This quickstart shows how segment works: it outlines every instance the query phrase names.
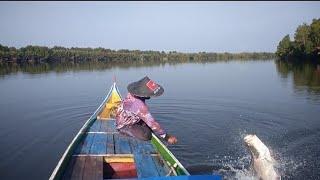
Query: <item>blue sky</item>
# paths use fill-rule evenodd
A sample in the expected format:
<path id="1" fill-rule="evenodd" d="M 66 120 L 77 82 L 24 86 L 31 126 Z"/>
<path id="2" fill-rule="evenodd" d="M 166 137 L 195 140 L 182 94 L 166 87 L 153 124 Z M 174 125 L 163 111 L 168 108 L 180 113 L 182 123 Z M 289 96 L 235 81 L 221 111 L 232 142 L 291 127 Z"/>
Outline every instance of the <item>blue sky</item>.
<path id="1" fill-rule="evenodd" d="M 131 49 L 169 51 L 174 50 L 182 52 L 197 52 L 201 51 L 214 52 L 224 52 L 263 51 L 274 52 L 278 43 L 284 35 L 288 34 L 292 37 L 297 26 L 305 22 L 310 24 L 313 18 L 320 18 L 320 2 L 0 2 L 0 43 L 9 46 L 22 47 L 30 44 L 47 46 L 51 47 L 55 45 L 70 47 L 101 47 L 113 49 Z"/>

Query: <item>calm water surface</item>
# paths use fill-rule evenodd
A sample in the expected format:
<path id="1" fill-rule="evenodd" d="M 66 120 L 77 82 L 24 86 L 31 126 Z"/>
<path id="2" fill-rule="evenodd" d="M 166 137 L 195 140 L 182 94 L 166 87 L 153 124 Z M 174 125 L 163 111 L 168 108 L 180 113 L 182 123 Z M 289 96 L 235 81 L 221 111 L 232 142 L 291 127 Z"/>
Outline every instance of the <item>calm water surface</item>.
<path id="1" fill-rule="evenodd" d="M 178 159 L 183 163 L 192 174 L 207 174 L 218 173 L 224 175 L 228 179 L 248 179 L 247 171 L 251 157 L 241 141 L 246 133 L 255 133 L 272 151 L 279 163 L 278 167 L 284 179 L 320 179 L 320 69 L 307 66 L 297 67 L 292 67 L 285 64 L 278 64 L 271 60 L 269 61 L 251 61 L 241 62 L 237 61 L 197 64 L 158 65 L 153 67 L 114 68 L 102 70 L 55 72 L 37 74 L 19 73 L 0 76 L 0 179 L 47 179 L 50 175 L 68 145 L 81 127 L 102 101 L 112 83 L 112 76 L 116 74 L 119 88 L 124 97 L 127 92 L 126 87 L 128 83 L 139 79 L 146 75 L 155 80 L 165 88 L 165 93 L 160 97 L 147 101 L 154 116 L 168 132 L 177 136 L 179 144 L 169 146 Z"/>

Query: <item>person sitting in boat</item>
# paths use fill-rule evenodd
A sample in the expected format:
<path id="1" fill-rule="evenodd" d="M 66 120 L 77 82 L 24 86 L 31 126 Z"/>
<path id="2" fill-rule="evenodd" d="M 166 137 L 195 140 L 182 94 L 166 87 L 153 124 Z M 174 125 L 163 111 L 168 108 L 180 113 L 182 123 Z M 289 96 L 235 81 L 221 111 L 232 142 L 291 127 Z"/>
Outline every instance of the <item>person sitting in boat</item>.
<path id="1" fill-rule="evenodd" d="M 160 125 L 154 118 L 149 111 L 148 107 L 144 101 L 151 98 L 149 97 L 156 97 L 162 95 L 164 91 L 163 87 L 153 81 L 146 76 L 140 80 L 129 84 L 127 87 L 128 91 L 129 91 L 127 96 L 120 104 L 117 110 L 116 115 L 116 127 L 120 132 L 129 136 L 135 137 L 141 140 L 150 140 L 152 136 L 152 131 L 157 135 L 161 137 L 166 140 L 169 144 L 173 144 L 177 142 L 176 136 L 168 135 Z"/>

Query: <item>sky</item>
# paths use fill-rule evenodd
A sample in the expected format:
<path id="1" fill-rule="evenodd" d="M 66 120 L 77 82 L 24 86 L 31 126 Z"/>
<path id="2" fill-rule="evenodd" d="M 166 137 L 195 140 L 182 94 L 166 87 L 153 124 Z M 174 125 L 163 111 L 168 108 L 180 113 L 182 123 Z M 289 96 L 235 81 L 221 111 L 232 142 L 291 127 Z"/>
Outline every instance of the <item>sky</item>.
<path id="1" fill-rule="evenodd" d="M 287 34 L 293 37 L 296 28 L 303 23 L 311 24 L 313 18 L 320 18 L 320 2 L 252 2 L 150 2 L 82 2 L 0 2 L 0 44 L 19 48 L 28 45 L 76 47 L 102 47 L 116 50 L 120 49 L 169 51 L 190 52 L 274 52 L 280 40 Z"/>

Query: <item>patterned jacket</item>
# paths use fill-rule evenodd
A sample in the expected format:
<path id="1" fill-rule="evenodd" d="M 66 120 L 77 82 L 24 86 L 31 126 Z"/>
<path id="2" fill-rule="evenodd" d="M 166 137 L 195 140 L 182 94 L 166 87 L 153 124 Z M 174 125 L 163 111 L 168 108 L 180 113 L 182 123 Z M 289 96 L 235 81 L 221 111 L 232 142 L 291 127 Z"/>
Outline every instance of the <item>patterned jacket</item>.
<path id="1" fill-rule="evenodd" d="M 144 101 L 128 93 L 127 97 L 123 100 L 117 110 L 116 119 L 116 125 L 117 129 L 120 129 L 125 126 L 129 126 L 139 122 L 141 120 L 145 122 L 152 130 L 154 132 L 158 135 L 164 138 L 166 135 L 165 131 L 161 128 L 160 124 L 155 120 L 149 111 L 148 107 Z"/>

